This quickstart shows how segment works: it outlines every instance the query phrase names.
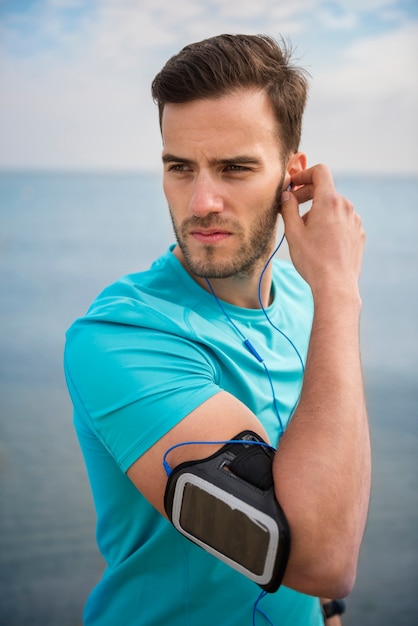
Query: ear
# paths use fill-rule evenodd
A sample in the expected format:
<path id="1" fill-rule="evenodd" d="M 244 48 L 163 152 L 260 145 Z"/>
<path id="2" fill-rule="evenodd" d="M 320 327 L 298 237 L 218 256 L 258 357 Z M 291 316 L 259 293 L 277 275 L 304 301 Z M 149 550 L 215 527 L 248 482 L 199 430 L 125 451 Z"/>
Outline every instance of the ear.
<path id="1" fill-rule="evenodd" d="M 292 176 L 296 173 L 300 171 L 305 170 L 307 166 L 307 158 L 305 154 L 301 152 L 297 152 L 290 155 L 287 163 L 286 168 L 287 175 L 285 181 L 285 189 L 291 181 Z"/>

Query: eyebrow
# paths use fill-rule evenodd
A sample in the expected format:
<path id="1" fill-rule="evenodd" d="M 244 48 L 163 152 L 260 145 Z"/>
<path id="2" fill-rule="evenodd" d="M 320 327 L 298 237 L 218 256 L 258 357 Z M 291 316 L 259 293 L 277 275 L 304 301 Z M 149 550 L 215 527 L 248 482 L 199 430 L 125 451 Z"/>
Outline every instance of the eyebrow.
<path id="1" fill-rule="evenodd" d="M 210 165 L 223 165 L 244 164 L 248 164 L 259 165 L 261 161 L 257 158 L 252 156 L 246 155 L 238 155 L 232 158 L 210 159 Z M 163 155 L 162 158 L 163 163 L 183 163 L 191 165 L 196 164 L 193 160 L 177 156 L 173 154 L 168 153 Z"/>

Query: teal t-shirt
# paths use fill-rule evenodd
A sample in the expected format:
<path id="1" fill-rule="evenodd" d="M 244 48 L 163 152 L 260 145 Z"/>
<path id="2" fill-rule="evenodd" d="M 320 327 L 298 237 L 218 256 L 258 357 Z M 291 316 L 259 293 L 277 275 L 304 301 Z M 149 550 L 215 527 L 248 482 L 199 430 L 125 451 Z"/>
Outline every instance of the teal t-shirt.
<path id="1" fill-rule="evenodd" d="M 288 262 L 275 260 L 273 272 L 274 302 L 266 311 L 271 324 L 262 310 L 244 309 L 218 301 L 189 276 L 170 249 L 145 272 L 126 276 L 102 292 L 84 317 L 77 320 L 68 331 L 65 353 L 65 369 L 69 391 L 74 405 L 74 422 L 87 467 L 97 515 L 97 542 L 106 563 L 104 575 L 88 598 L 83 616 L 85 626 L 212 626 L 215 622 L 227 626 L 252 626 L 254 605 L 261 591 L 258 586 L 183 537 L 145 499 L 126 476 L 126 471 L 140 456 L 190 412 L 222 389 L 231 393 L 248 406 L 263 424 L 273 444 L 277 444 L 280 432 L 279 417 L 285 427 L 298 400 L 303 374 L 300 358 L 305 359 L 310 335 L 313 307 L 310 289 Z M 323 624 L 318 600 L 283 587 L 262 599 L 259 606 L 275 626 L 318 626 Z M 265 362 L 261 364 L 245 347 L 241 333 L 250 340 Z M 255 624 L 265 624 L 265 618 L 258 613 Z M 274 387 L 275 409 L 270 379 Z"/>

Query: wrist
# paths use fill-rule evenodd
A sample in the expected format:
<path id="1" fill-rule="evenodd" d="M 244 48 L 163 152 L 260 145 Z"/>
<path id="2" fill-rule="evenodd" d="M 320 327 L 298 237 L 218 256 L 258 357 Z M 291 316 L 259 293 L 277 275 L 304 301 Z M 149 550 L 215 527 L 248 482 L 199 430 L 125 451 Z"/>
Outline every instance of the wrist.
<path id="1" fill-rule="evenodd" d="M 344 323 L 351 320 L 357 322 L 360 317 L 362 304 L 359 292 L 359 290 L 351 290 L 341 287 L 337 288 L 325 288 L 312 292 L 314 305 L 315 316 L 317 317 L 335 321 L 339 320 Z"/>
<path id="2" fill-rule="evenodd" d="M 341 280 L 336 282 L 332 281 L 321 282 L 315 285 L 310 285 L 314 301 L 318 302 L 342 302 L 354 305 L 361 305 L 361 300 L 359 286 L 357 281 L 353 282 Z"/>

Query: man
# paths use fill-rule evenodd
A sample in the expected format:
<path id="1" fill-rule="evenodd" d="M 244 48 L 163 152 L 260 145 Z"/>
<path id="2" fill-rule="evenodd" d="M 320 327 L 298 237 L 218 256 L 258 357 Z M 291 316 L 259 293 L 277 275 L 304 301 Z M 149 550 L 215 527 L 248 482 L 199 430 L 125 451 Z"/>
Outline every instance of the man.
<path id="1" fill-rule="evenodd" d="M 327 625 L 339 623 L 340 606 L 329 599 L 345 597 L 352 588 L 367 513 L 370 483 L 370 449 L 358 341 L 360 302 L 358 285 L 365 234 L 351 204 L 336 192 L 330 172 L 324 165 L 307 168 L 305 155 L 298 151 L 307 84 L 305 73 L 291 64 L 289 51 L 266 36 L 222 36 L 188 46 L 166 64 L 153 83 L 153 97 L 158 102 L 163 145 L 164 187 L 178 244 L 155 262 L 149 271 L 127 277 L 106 289 L 68 333 L 65 360 L 67 381 L 75 409 L 75 425 L 86 461 L 97 513 L 97 539 L 108 568 L 91 594 L 84 612 L 85 625 L 250 625 L 269 621 L 278 626 L 315 626 L 324 622 L 320 599 L 326 604 Z M 274 592 L 260 595 L 257 576 L 251 577 L 250 548 L 261 556 L 261 571 L 268 561 L 257 533 L 276 540 L 267 587 Z M 204 515 L 179 490 L 181 468 L 186 468 L 190 481 L 200 481 Z M 281 214 L 293 264 L 270 260 Z M 259 468 L 267 462 L 267 487 L 258 482 Z M 248 532 L 230 521 L 239 509 Z M 312 200 L 311 209 L 300 218 L 299 204 Z M 225 524 L 219 522 L 218 508 L 227 515 Z M 239 471 L 231 464 L 235 454 L 241 463 Z"/>

